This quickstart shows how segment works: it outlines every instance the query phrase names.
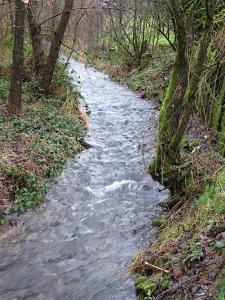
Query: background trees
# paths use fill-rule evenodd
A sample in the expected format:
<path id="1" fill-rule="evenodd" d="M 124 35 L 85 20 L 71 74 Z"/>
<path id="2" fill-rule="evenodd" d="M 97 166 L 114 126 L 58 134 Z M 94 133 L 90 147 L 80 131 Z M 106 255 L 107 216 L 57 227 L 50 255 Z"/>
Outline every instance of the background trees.
<path id="1" fill-rule="evenodd" d="M 73 1 L 56 1 L 61 4 L 58 6 L 57 16 L 53 15 L 52 8 L 52 1 L 22 0 L 0 1 L 0 120 L 0 226 L 4 220 L 5 215 L 11 212 L 22 212 L 38 204 L 43 198 L 47 187 L 46 180 L 55 176 L 61 172 L 67 160 L 73 158 L 82 148 L 79 141 L 85 133 L 85 127 L 79 109 L 78 102 L 79 92 L 73 84 L 65 66 L 58 57 L 64 34 L 66 30 L 73 5 Z M 41 79 L 47 75 L 47 85 L 41 89 Z M 53 33 L 51 19 L 55 19 L 55 28 Z M 51 31 L 50 37 L 44 33 Z"/>
<path id="2" fill-rule="evenodd" d="M 73 6 L 73 0 L 66 0 L 63 11 L 57 13 L 53 2 L 53 13 L 57 15 L 47 16 L 47 19 L 41 25 L 40 17 L 43 7 L 43 2 L 41 3 L 35 0 L 25 1 L 21 0 L 17 0 L 13 3 L 12 1 L 8 1 L 9 18 L 12 29 L 12 33 L 14 37 L 13 55 L 11 73 L 11 83 L 9 95 L 8 109 L 9 113 L 19 113 L 21 109 L 22 95 L 23 68 L 24 52 L 24 34 L 27 33 L 25 19 L 25 15 L 27 15 L 30 39 L 31 39 L 33 55 L 33 63 L 36 76 L 39 81 L 40 79 L 40 89 L 47 94 L 50 89 L 53 74 L 59 55 L 60 48 L 62 43 L 63 37 L 68 25 Z M 48 21 L 56 18 L 59 15 L 60 21 L 54 31 L 48 56 L 45 62 L 44 45 L 42 25 Z M 2 3 L 2 7 L 6 7 L 6 3 Z M 14 13 L 15 15 L 15 25 L 14 22 Z"/>
<path id="3" fill-rule="evenodd" d="M 177 1 L 118 0 L 110 1 L 96 0 L 90 1 L 80 0 L 75 3 L 71 0 L 46 2 L 44 1 L 30 0 L 26 8 L 27 24 L 23 23 L 25 27 L 25 37 L 28 38 L 28 31 L 32 43 L 33 65 L 40 89 L 47 95 L 51 89 L 51 84 L 55 66 L 59 56 L 59 52 L 62 44 L 72 52 L 76 53 L 78 58 L 91 56 L 96 58 L 103 55 L 109 60 L 118 60 L 126 71 L 140 70 L 146 65 L 154 65 L 159 56 L 163 55 L 158 65 L 162 64 L 169 52 L 174 56 L 173 69 L 170 76 L 168 88 L 161 108 L 156 157 L 150 169 L 151 174 L 166 184 L 168 178 L 169 185 L 172 167 L 180 162 L 180 145 L 188 123 L 193 113 L 197 115 L 203 123 L 219 132 L 218 139 L 224 153 L 224 133 L 224 48 L 219 45 L 224 44 L 224 22 L 223 18 L 224 6 L 223 1 L 206 0 L 196 1 L 187 0 Z M 23 73 L 21 68 L 23 35 L 21 26 L 15 26 L 15 32 L 12 73 L 12 81 L 9 99 L 9 112 L 16 112 L 20 111 L 22 75 L 18 80 L 15 76 Z M 17 18 L 15 22 L 21 21 L 16 14 L 18 12 L 12 1 L 7 1 L 8 5 L 4 3 L 3 7 L 8 10 L 7 25 L 4 32 L 9 32 L 10 25 L 14 22 L 14 13 Z M 162 79 L 167 83 L 167 78 Z"/>
<path id="4" fill-rule="evenodd" d="M 65 32 L 69 21 L 73 6 L 73 0 L 65 0 L 65 4 L 64 9 L 62 13 L 60 21 L 54 33 L 54 36 L 51 42 L 50 50 L 49 53 L 45 66 L 44 66 L 41 80 L 40 85 L 41 89 L 46 93 L 48 94 L 51 83 L 53 74 L 57 60 L 59 56 L 59 53 L 63 38 Z"/>

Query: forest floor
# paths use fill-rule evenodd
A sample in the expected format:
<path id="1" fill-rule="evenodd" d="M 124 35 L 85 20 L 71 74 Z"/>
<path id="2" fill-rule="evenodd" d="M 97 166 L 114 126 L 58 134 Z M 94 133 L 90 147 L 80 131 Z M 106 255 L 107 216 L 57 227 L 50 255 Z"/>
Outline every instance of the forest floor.
<path id="1" fill-rule="evenodd" d="M 86 132 L 85 123 L 80 114 L 78 102 L 79 94 L 72 84 L 70 79 L 65 70 L 63 65 L 58 64 L 54 79 L 52 91 L 48 98 L 43 96 L 34 77 L 30 74 L 24 79 L 23 90 L 23 100 L 22 113 L 18 116 L 12 116 L 8 115 L 6 108 L 9 86 L 9 69 L 2 64 L 0 68 L 0 128 L 1 132 L 0 143 L 0 193 L 1 197 L 0 202 L 0 223 L 5 223 L 5 216 L 13 212 L 20 213 L 39 204 L 43 198 L 48 186 L 48 182 L 62 171 L 67 161 L 75 157 L 83 148 L 83 138 Z"/>
<path id="2" fill-rule="evenodd" d="M 158 232 L 152 243 L 135 258 L 129 270 L 137 274 L 136 288 L 139 300 L 171 299 L 176 300 L 191 299 L 202 300 L 212 299 L 225 300 L 225 176 L 225 160 L 219 153 L 215 132 L 205 127 L 196 116 L 189 123 L 186 134 L 181 143 L 182 163 L 176 170 L 178 184 L 180 184 L 179 192 L 174 194 L 168 202 L 163 204 L 163 212 L 160 218 L 154 221 L 153 225 L 158 227 Z M 138 69 L 129 70 L 120 63 L 103 58 L 91 58 L 90 64 L 109 75 L 112 79 L 125 84 L 133 90 L 141 93 L 144 98 L 151 99 L 159 109 L 168 83 L 169 73 L 173 65 L 172 55 L 163 51 L 162 58 L 157 59 L 149 65 Z"/>

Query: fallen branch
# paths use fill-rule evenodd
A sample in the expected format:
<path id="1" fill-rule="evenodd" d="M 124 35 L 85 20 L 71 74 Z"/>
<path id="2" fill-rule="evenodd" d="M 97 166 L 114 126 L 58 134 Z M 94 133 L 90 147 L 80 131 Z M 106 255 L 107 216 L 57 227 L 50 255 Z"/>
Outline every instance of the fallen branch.
<path id="1" fill-rule="evenodd" d="M 147 262 L 145 262 L 144 265 L 148 267 L 153 268 L 168 274 L 171 273 L 169 271 L 160 267 L 154 265 Z"/>

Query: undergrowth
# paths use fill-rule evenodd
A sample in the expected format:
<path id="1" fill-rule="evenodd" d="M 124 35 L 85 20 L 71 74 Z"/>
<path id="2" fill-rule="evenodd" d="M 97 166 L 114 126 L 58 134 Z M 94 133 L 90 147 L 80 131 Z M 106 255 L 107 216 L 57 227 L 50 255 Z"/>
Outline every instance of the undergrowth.
<path id="1" fill-rule="evenodd" d="M 217 287 L 218 292 L 216 298 L 216 300 L 225 300 L 225 271 L 224 271 L 220 279 L 219 280 Z"/>
<path id="2" fill-rule="evenodd" d="M 157 57 L 153 57 L 149 64 L 145 65 L 144 68 L 137 69 L 132 72 L 131 73 L 127 81 L 128 86 L 135 91 L 140 91 L 144 97 L 149 98 L 147 99 L 162 101 L 166 88 L 168 85 L 168 75 L 170 71 L 173 64 L 173 54 L 168 46 L 163 48 L 159 47 L 158 46 Z"/>
<path id="3" fill-rule="evenodd" d="M 84 135 L 86 130 L 79 113 L 77 100 L 80 95 L 76 88 L 72 84 L 63 64 L 58 64 L 54 77 L 52 92 L 48 98 L 44 96 L 38 87 L 38 83 L 31 75 L 29 70 L 26 80 L 23 85 L 23 104 L 21 116 L 9 116 L 5 107 L 7 102 L 9 86 L 8 77 L 2 74 L 0 77 L 0 128 L 1 132 L 0 143 L 0 187 L 2 198 L 0 202 L 0 218 L 2 224 L 4 215 L 10 212 L 23 212 L 27 209 L 35 206 L 42 200 L 47 188 L 49 179 L 53 178 L 61 173 L 68 160 L 74 157 L 83 149 L 79 141 Z"/>
<path id="4" fill-rule="evenodd" d="M 141 92 L 142 96 L 149 99 L 154 100 L 157 104 L 161 103 L 165 90 L 168 84 L 168 75 L 172 67 L 174 58 L 174 54 L 170 47 L 167 44 L 163 45 L 159 44 L 154 57 L 143 60 L 145 61 L 138 67 L 128 67 L 126 64 L 126 57 L 117 49 L 113 49 L 106 55 L 102 55 L 100 56 L 96 55 L 94 56 L 89 53 L 86 55 L 86 59 L 87 63 L 95 66 L 96 68 L 104 71 L 108 74 L 115 80 L 124 83 L 133 90 Z M 162 69 L 162 65 L 164 66 Z"/>
<path id="5" fill-rule="evenodd" d="M 184 202 L 182 206 L 160 217 L 160 219 L 154 221 L 154 225 L 159 226 L 159 234 L 157 240 L 144 254 L 137 257 L 130 269 L 138 273 L 136 285 L 137 290 L 140 300 L 169 299 L 194 299 L 199 295 L 207 296 L 202 299 L 213 299 L 220 300 L 224 299 L 225 291 L 224 286 L 224 273 L 218 283 L 217 279 L 221 273 L 225 265 L 225 176 L 225 168 L 219 168 L 211 178 L 211 183 L 206 184 L 203 192 L 192 201 Z M 218 291 L 217 296 L 215 291 Z"/>

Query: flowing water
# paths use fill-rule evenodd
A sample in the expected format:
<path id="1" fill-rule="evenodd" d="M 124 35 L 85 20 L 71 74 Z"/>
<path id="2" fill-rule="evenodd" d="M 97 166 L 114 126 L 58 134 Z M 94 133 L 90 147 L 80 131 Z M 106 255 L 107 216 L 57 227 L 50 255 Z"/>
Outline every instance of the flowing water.
<path id="1" fill-rule="evenodd" d="M 158 120 L 158 114 L 153 105 L 140 97 L 125 87 L 113 82 L 105 75 L 72 60 L 70 67 L 75 81 L 79 80 L 81 91 L 90 110 L 90 127 L 87 137 L 87 142 L 93 147 L 82 152 L 76 161 L 72 161 L 47 194 L 45 203 L 36 211 L 29 212 L 18 218 L 18 226 L 8 228 L 2 227 L 0 235 L 0 300 L 7 300 L 125 300 L 136 299 L 133 278 L 127 274 L 126 269 L 132 259 L 138 251 L 148 244 L 148 239 L 152 234 L 150 221 L 159 211 L 158 204 L 167 197 L 167 192 L 146 174 L 145 167 L 149 162 L 154 153 L 156 129 Z"/>

